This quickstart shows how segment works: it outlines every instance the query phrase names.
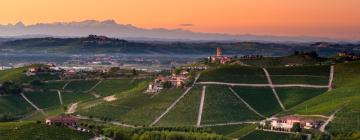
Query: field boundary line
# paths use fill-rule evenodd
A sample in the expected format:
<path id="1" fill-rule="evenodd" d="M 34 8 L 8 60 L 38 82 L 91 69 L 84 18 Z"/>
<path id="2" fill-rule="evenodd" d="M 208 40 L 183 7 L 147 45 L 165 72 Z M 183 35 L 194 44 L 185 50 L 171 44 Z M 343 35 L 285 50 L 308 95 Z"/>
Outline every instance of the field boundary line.
<path id="1" fill-rule="evenodd" d="M 101 79 L 101 80 L 97 82 L 94 86 L 89 89 L 90 90 L 85 91 L 86 93 L 90 92 L 96 88 L 97 86 L 103 82 L 103 79 Z"/>
<path id="2" fill-rule="evenodd" d="M 153 126 L 161 120 L 161 118 L 162 118 L 174 107 L 175 107 L 176 104 L 183 98 L 184 98 L 185 95 L 194 87 L 197 80 L 199 79 L 200 75 L 201 74 L 198 74 L 195 79 L 192 85 L 177 99 L 163 112 L 160 116 L 155 119 L 155 121 L 150 124 L 150 127 Z"/>
<path id="3" fill-rule="evenodd" d="M 261 122 L 259 121 L 243 121 L 239 122 L 231 122 L 225 123 L 211 124 L 206 124 L 201 126 L 201 127 L 205 127 L 220 126 L 235 125 L 244 124 L 255 124 Z"/>
<path id="4" fill-rule="evenodd" d="M 332 86 L 334 75 L 334 65 L 331 65 L 330 68 L 329 82 L 328 85 L 328 91 L 331 91 L 332 90 Z"/>
<path id="5" fill-rule="evenodd" d="M 280 99 L 280 98 L 277 93 L 274 86 L 269 73 L 266 68 L 262 68 L 266 76 L 271 89 L 272 89 L 272 91 L 278 102 L 281 107 L 284 111 L 286 110 L 285 107 Z"/>
<path id="6" fill-rule="evenodd" d="M 44 116 L 47 116 L 45 112 L 41 109 L 38 107 L 27 98 L 24 94 L 25 93 L 20 93 L 21 96 L 31 105 L 37 110 L 41 112 Z"/>
<path id="7" fill-rule="evenodd" d="M 68 86 L 71 81 L 68 81 L 68 82 L 64 84 L 62 88 L 63 90 Z"/>
<path id="8" fill-rule="evenodd" d="M 203 86 L 201 96 L 199 108 L 198 115 L 197 123 L 197 127 L 200 127 L 201 126 L 201 122 L 203 110 L 205 98 L 206 90 L 206 86 Z"/>
<path id="9" fill-rule="evenodd" d="M 325 129 L 328 124 L 335 118 L 335 114 L 342 109 L 339 109 L 337 110 L 331 114 L 329 118 L 327 119 L 323 125 L 320 125 L 322 126 L 318 129 L 322 132 L 325 132 Z"/>
<path id="10" fill-rule="evenodd" d="M 241 95 L 238 95 L 238 93 L 234 91 L 230 86 L 229 89 L 242 103 L 243 103 L 252 111 L 259 116 L 263 118 L 268 118 L 258 112 L 247 103 L 244 99 L 239 96 Z"/>
<path id="11" fill-rule="evenodd" d="M 270 84 L 250 84 L 238 83 L 234 83 L 218 82 L 209 81 L 207 82 L 199 82 L 195 84 L 202 85 L 222 85 L 233 86 L 250 87 L 271 87 L 271 86 Z M 328 88 L 328 85 L 317 85 L 301 84 L 273 84 L 272 87 L 296 87 L 313 88 Z"/>
<path id="12" fill-rule="evenodd" d="M 57 90 L 58 95 L 59 99 L 61 105 L 63 105 L 62 95 L 60 90 Z"/>

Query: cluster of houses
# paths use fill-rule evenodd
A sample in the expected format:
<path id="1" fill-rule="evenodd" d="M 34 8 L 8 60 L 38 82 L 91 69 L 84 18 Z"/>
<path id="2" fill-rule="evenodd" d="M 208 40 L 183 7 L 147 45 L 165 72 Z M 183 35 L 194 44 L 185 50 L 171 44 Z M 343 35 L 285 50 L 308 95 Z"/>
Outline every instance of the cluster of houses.
<path id="1" fill-rule="evenodd" d="M 286 131 L 290 132 L 295 130 L 293 130 L 295 124 L 299 124 L 297 125 L 301 128 L 299 129 L 317 129 L 321 127 L 322 121 L 318 120 L 308 119 L 303 117 L 291 115 L 287 116 L 277 117 L 273 117 L 260 123 L 260 127 L 263 129 L 267 129 L 281 131 Z"/>
<path id="2" fill-rule="evenodd" d="M 161 75 L 157 76 L 157 77 L 154 81 L 150 83 L 147 90 L 146 89 L 146 93 L 157 93 L 164 89 L 164 85 L 167 83 L 171 85 L 173 87 L 180 87 L 184 86 L 185 83 L 190 79 L 190 75 L 189 71 L 185 70 L 180 70 L 182 71 L 178 74 L 173 73 L 172 75 L 166 77 Z"/>
<path id="3" fill-rule="evenodd" d="M 75 116 L 71 115 L 61 115 L 59 116 L 54 116 L 46 118 L 45 123 L 48 125 L 54 125 L 67 127 L 73 129 L 80 131 L 87 132 L 91 132 L 88 130 L 80 127 L 79 123 L 79 119 Z"/>
<path id="4" fill-rule="evenodd" d="M 226 56 L 224 56 L 223 57 L 221 48 L 216 48 L 216 52 L 215 56 L 211 56 L 209 57 L 208 58 L 211 63 L 216 63 L 225 64 L 231 61 L 231 58 Z"/>
<path id="5" fill-rule="evenodd" d="M 80 72 L 99 72 L 104 73 L 109 72 L 110 68 L 110 67 L 73 67 L 57 66 L 54 64 L 48 64 L 46 69 L 37 67 L 32 67 L 27 70 L 25 74 L 28 76 L 32 76 L 38 74 L 36 73 L 45 72 L 57 73 L 61 73 L 65 76 L 73 76 Z"/>
<path id="6" fill-rule="evenodd" d="M 360 58 L 360 54 L 350 53 L 351 52 L 341 51 L 343 52 L 339 52 L 338 51 L 337 56 L 341 58 L 346 58 L 346 59 L 354 61 L 355 60 L 359 60 Z"/>

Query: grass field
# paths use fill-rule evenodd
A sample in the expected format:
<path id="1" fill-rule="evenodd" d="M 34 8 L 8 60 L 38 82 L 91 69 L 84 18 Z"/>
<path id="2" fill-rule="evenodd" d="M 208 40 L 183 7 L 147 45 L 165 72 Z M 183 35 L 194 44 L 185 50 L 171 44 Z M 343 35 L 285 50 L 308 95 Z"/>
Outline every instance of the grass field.
<path id="1" fill-rule="evenodd" d="M 93 96 L 88 93 L 78 92 L 73 92 L 75 93 L 71 92 L 71 93 L 66 92 L 62 92 L 61 94 L 62 96 L 63 102 L 65 105 L 73 103 L 80 101 L 86 100 L 94 98 Z"/>
<path id="2" fill-rule="evenodd" d="M 68 82 L 64 81 L 58 81 L 54 82 L 51 82 L 45 83 L 42 85 L 38 87 L 45 90 L 55 89 L 59 89 L 58 90 L 62 89 L 62 87 Z"/>
<path id="3" fill-rule="evenodd" d="M 327 90 L 328 89 L 323 89 L 305 88 L 299 88 L 293 87 L 295 88 L 276 88 L 276 90 L 285 108 L 290 108 L 295 106 L 305 101 L 322 94 L 323 92 L 324 94 Z"/>
<path id="4" fill-rule="evenodd" d="M 200 98 L 202 89 L 201 86 L 196 86 L 191 89 L 191 90 L 183 99 L 179 101 L 177 105 L 161 119 L 157 125 L 160 126 L 194 126 L 196 125 L 198 110 L 200 102 Z"/>
<path id="5" fill-rule="evenodd" d="M 243 140 L 292 140 L 297 137 L 301 137 L 300 136 L 296 136 L 292 134 L 277 133 L 271 132 L 257 131 L 255 131 L 246 136 L 240 139 Z"/>
<path id="6" fill-rule="evenodd" d="M 265 88 L 245 87 L 233 87 L 234 91 L 242 98 L 252 107 L 261 114 L 266 116 L 270 116 L 277 113 L 282 111 L 282 110 L 274 95 L 273 94 L 271 89 L 269 88 Z"/>
<path id="7" fill-rule="evenodd" d="M 134 87 L 139 83 L 141 82 L 141 80 L 123 79 L 118 79 L 116 80 L 106 80 L 104 81 L 95 88 L 94 91 L 103 96 L 107 96 L 112 95 L 116 93 L 120 93 L 126 90 L 130 89 Z"/>
<path id="8" fill-rule="evenodd" d="M 257 120 L 261 118 L 258 116 L 250 110 L 240 101 L 237 98 L 226 86 L 208 86 L 206 90 L 206 94 L 203 113 L 202 120 L 202 124 L 209 124 L 224 123 L 231 122 L 246 121 Z"/>
<path id="9" fill-rule="evenodd" d="M 76 113 L 87 116 L 92 116 L 101 118 L 104 117 L 119 121 L 124 121 L 123 116 L 129 112 L 137 108 L 145 105 L 144 102 L 146 102 L 148 98 L 149 99 L 151 95 L 142 93 L 144 92 L 144 91 L 147 87 L 147 81 L 145 81 L 140 83 L 135 87 L 131 89 L 129 89 L 123 92 L 115 94 L 118 100 L 110 102 L 101 102 L 103 103 L 97 105 L 90 108 L 87 108 L 80 110 Z"/>
<path id="10" fill-rule="evenodd" d="M 22 67 L 24 68 L 18 68 L 14 69 L 4 70 L 0 71 L 0 83 L 4 83 L 2 82 L 9 80 L 15 81 L 18 81 L 23 77 L 26 75 L 22 73 L 28 68 Z"/>
<path id="11" fill-rule="evenodd" d="M 23 115 L 34 110 L 34 108 L 29 104 L 19 95 L 12 95 L 8 96 L 0 96 L 0 115 L 3 114 L 19 115 Z"/>
<path id="12" fill-rule="evenodd" d="M 207 81 L 220 82 L 239 83 L 260 84 L 266 84 L 267 82 L 266 76 L 261 68 L 249 67 L 245 67 L 237 65 L 228 65 L 226 66 L 222 66 L 219 68 L 215 69 L 211 69 L 203 72 L 199 79 L 199 81 Z"/>
<path id="13" fill-rule="evenodd" d="M 60 104 L 59 97 L 57 93 L 55 92 L 34 92 L 30 93 L 25 93 L 25 96 L 36 105 L 40 108 L 43 109 L 52 107 L 61 105 Z"/>
<path id="14" fill-rule="evenodd" d="M 93 137 L 91 133 L 86 133 L 73 130 L 72 130 L 68 128 L 56 126 L 50 126 L 43 124 L 39 124 L 31 122 L 12 122 L 10 123 L 0 123 L 0 139 L 3 140 L 29 140 L 29 138 L 39 140 L 87 140 Z"/>
<path id="15" fill-rule="evenodd" d="M 323 85 L 327 85 L 329 80 L 330 66 L 305 66 L 301 67 L 279 67 L 267 68 L 268 71 L 274 84 L 306 84 Z"/>
<path id="16" fill-rule="evenodd" d="M 72 90 L 78 92 L 84 92 L 88 90 L 94 86 L 98 81 L 96 80 L 83 80 L 79 81 L 71 81 L 67 86 L 65 89 L 66 90 Z"/>
<path id="17" fill-rule="evenodd" d="M 149 95 L 147 99 L 143 100 L 142 105 L 130 111 L 122 117 L 124 121 L 131 123 L 129 124 L 144 125 L 149 125 L 175 101 L 184 91 L 185 90 L 179 89 L 171 89 L 173 90 L 169 90 L 163 91 L 157 95 L 153 97 L 149 97 Z"/>

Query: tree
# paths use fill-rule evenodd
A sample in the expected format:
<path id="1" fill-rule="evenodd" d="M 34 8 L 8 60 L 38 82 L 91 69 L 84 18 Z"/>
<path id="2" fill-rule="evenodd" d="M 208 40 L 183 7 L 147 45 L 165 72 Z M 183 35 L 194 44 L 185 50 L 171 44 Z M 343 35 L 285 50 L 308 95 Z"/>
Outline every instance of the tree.
<path id="1" fill-rule="evenodd" d="M 301 132 L 301 127 L 300 123 L 294 123 L 292 129 L 292 131 L 297 132 Z"/>
<path id="2" fill-rule="evenodd" d="M 139 74 L 137 72 L 136 69 L 133 69 L 132 72 L 132 74 L 135 76 Z"/>

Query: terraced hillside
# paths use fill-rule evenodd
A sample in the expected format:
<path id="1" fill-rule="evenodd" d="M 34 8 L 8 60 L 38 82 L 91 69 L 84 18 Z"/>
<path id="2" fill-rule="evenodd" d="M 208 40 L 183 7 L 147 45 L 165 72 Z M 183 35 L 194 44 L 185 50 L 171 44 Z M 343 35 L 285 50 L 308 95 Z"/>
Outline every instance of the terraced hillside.
<path id="1" fill-rule="evenodd" d="M 333 84 L 331 81 L 330 66 L 280 67 L 274 67 L 265 69 L 235 65 L 226 65 L 204 71 L 192 87 L 167 89 L 155 95 L 145 94 L 144 91 L 147 87 L 150 80 L 144 79 L 123 79 L 103 80 L 71 81 L 49 81 L 40 86 L 45 91 L 25 92 L 26 97 L 45 112 L 49 116 L 63 113 L 74 103 L 78 103 L 74 113 L 82 116 L 101 119 L 113 124 L 127 124 L 131 126 L 148 127 L 154 126 L 159 127 L 197 127 L 208 128 L 216 133 L 225 135 L 230 138 L 259 139 L 266 137 L 283 138 L 293 138 L 293 135 L 279 135 L 269 132 L 254 131 L 257 123 L 266 118 L 279 114 L 322 115 L 329 116 L 338 109 L 335 119 L 324 129 L 332 134 L 347 132 L 359 132 L 360 126 L 356 117 L 360 115 L 359 93 L 360 89 L 360 62 L 342 64 L 336 64 Z M 0 114 L 9 113 L 28 116 L 23 120 L 42 120 L 45 116 L 33 108 L 20 96 L 0 96 Z M 15 113 L 9 109 L 17 109 Z M 64 91 L 62 88 L 68 83 Z M 266 71 L 270 72 L 268 77 Z"/>
<path id="2" fill-rule="evenodd" d="M 334 90 L 325 93 L 308 100 L 294 107 L 290 111 L 291 113 L 304 114 L 314 114 L 329 115 L 333 113 L 338 110 L 341 110 L 337 113 L 335 118 L 326 129 L 333 134 L 343 137 L 348 134 L 350 135 L 355 132 L 359 133 L 360 130 L 359 119 L 357 116 L 360 116 L 360 93 L 359 95 L 360 87 L 360 62 L 354 62 L 352 63 L 347 63 L 339 64 L 335 65 L 335 72 L 334 83 L 336 87 Z"/>
<path id="3" fill-rule="evenodd" d="M 12 122 L 8 123 L 0 123 L 0 139 L 3 140 L 22 140 L 37 139 L 41 140 L 45 139 L 50 140 L 62 140 L 66 139 L 77 140 L 85 140 L 89 139 L 93 137 L 91 133 L 89 133 L 81 132 L 62 127 L 56 126 L 48 126 L 44 124 L 39 124 L 31 122 Z"/>

